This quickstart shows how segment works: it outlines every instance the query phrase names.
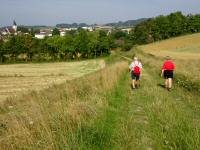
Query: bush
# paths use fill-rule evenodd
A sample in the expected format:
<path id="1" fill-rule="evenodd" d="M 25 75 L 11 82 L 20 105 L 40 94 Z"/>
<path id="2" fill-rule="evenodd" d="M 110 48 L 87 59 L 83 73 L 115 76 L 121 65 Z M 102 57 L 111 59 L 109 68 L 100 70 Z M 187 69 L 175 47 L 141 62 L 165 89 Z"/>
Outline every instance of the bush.
<path id="1" fill-rule="evenodd" d="M 122 45 L 122 51 L 127 51 L 131 50 L 132 46 L 133 47 L 132 43 L 124 43 L 126 44 Z"/>

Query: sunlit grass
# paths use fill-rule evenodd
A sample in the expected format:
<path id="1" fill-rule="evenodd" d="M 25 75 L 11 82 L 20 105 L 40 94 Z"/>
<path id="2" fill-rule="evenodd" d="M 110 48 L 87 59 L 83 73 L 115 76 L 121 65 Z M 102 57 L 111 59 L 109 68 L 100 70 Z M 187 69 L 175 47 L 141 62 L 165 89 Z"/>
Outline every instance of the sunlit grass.
<path id="1" fill-rule="evenodd" d="M 120 62 L 107 68 L 82 78 L 69 81 L 66 84 L 56 85 L 48 89 L 38 92 L 33 92 L 17 98 L 12 98 L 2 103 L 1 108 L 1 112 L 0 116 L 1 124 L 0 130 L 1 134 L 0 141 L 0 147 L 4 149 L 74 149 L 72 148 L 79 149 L 83 143 L 81 137 L 84 135 L 80 134 L 85 126 L 90 127 L 100 115 L 104 113 L 104 107 L 108 106 L 109 104 L 107 97 L 112 89 L 116 86 L 119 80 L 126 69 L 127 63 Z"/>
<path id="2" fill-rule="evenodd" d="M 67 80 L 71 80 L 101 69 L 105 67 L 105 63 L 103 59 L 98 59 L 96 60 L 91 60 L 76 62 L 70 62 L 52 63 L 30 64 L 24 64 L 4 65 L 0 65 L 0 101 L 4 100 L 10 96 L 22 94 L 32 90 L 41 90 L 50 86 L 54 84 L 60 84 L 66 81 Z"/>

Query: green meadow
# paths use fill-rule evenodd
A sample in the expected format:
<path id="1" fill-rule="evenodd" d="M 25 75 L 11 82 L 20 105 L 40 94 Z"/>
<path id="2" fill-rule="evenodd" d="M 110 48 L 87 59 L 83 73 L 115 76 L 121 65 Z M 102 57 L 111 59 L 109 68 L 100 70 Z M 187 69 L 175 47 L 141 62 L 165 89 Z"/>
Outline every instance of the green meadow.
<path id="1" fill-rule="evenodd" d="M 41 91 L 32 91 L 16 98 L 9 98 L 2 103 L 0 107 L 0 149 L 53 149 L 103 150 L 158 150 L 162 149 L 171 150 L 199 150 L 200 148 L 200 83 L 200 71 L 199 67 L 200 59 L 200 34 L 194 34 L 146 45 L 138 46 L 127 52 L 115 51 L 110 56 L 105 58 L 105 67 L 101 69 L 86 75 L 57 85 L 53 85 L 48 88 Z M 163 88 L 164 80 L 160 77 L 161 67 L 166 55 L 171 56 L 176 65 L 175 77 L 172 90 L 170 93 Z M 130 88 L 131 79 L 128 70 L 129 64 L 133 55 L 137 55 L 143 64 L 143 68 L 141 76 L 141 84 L 140 88 L 134 91 Z M 184 43 L 183 45 L 177 43 Z"/>

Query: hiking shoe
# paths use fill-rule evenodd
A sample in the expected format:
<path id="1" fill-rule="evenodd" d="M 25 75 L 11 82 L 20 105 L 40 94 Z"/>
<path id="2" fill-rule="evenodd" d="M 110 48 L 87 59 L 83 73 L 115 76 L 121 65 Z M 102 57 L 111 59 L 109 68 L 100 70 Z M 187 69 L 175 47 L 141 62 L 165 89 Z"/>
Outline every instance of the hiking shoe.
<path id="1" fill-rule="evenodd" d="M 132 90 L 133 88 L 132 83 L 130 86 Z"/>
<path id="2" fill-rule="evenodd" d="M 136 89 L 139 89 L 139 86 L 136 86 Z"/>
<path id="3" fill-rule="evenodd" d="M 172 89 L 170 88 L 168 88 L 168 90 L 170 93 Z"/>

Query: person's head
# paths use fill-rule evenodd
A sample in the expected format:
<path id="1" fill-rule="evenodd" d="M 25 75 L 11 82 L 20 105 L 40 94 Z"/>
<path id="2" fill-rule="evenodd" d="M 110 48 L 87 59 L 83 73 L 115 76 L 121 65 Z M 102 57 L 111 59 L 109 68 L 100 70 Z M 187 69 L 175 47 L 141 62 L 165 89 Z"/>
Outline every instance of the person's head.
<path id="1" fill-rule="evenodd" d="M 138 61 L 138 58 L 136 56 L 132 59 L 135 61 Z"/>
<path id="2" fill-rule="evenodd" d="M 171 60 L 171 57 L 170 56 L 166 56 L 165 59 L 166 60 Z"/>

